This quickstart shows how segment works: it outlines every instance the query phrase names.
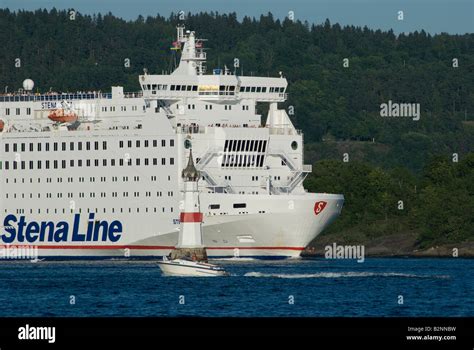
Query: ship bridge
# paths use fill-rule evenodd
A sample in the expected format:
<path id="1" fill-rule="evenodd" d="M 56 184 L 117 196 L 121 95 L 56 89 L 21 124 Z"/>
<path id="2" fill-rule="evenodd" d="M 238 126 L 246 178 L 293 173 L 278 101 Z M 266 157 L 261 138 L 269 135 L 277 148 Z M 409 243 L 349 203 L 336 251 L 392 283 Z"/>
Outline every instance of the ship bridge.
<path id="1" fill-rule="evenodd" d="M 168 75 L 141 75 L 140 80 L 143 91 L 143 95 L 146 99 L 175 100 L 179 100 L 185 98 L 193 98 L 201 100 L 216 101 L 223 101 L 247 99 L 251 99 L 257 102 L 284 102 L 287 98 L 285 91 L 287 86 L 287 82 L 285 78 L 269 78 L 245 76 L 223 75 L 178 76 Z"/>
<path id="2" fill-rule="evenodd" d="M 173 49 L 182 50 L 179 66 L 170 74 L 156 75 L 143 74 L 139 76 L 139 81 L 142 88 L 144 97 L 149 100 L 177 100 L 189 98 L 207 101 L 227 101 L 246 99 L 251 99 L 257 102 L 284 102 L 287 98 L 286 90 L 287 86 L 287 81 L 280 73 L 280 77 L 264 77 L 240 76 L 233 74 L 227 69 L 214 69 L 212 74 L 205 74 L 206 70 L 205 65 L 207 57 L 203 43 L 205 39 L 197 39 L 194 32 L 190 31 L 184 32 L 184 27 L 177 27 L 177 40 L 173 44 Z"/>

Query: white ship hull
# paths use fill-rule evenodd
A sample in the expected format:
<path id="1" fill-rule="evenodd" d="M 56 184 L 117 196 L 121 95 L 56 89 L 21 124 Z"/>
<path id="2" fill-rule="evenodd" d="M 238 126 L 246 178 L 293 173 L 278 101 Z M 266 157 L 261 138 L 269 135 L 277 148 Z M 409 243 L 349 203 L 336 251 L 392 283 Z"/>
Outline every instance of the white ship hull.
<path id="1" fill-rule="evenodd" d="M 248 208 L 259 207 L 266 213 L 227 215 L 205 215 L 203 225 L 203 239 L 210 258 L 223 257 L 255 257 L 259 258 L 298 257 L 303 249 L 331 222 L 339 215 L 343 202 L 343 196 L 328 194 L 304 194 L 306 195 L 270 196 L 260 196 L 252 200 L 247 198 Z M 150 227 L 150 220 L 142 220 L 139 215 L 133 215 L 125 219 L 119 218 L 123 224 L 123 239 L 115 243 L 90 242 L 40 243 L 36 245 L 40 257 L 62 257 L 105 258 L 109 257 L 122 258 L 157 257 L 167 256 L 178 242 L 179 224 L 172 226 L 165 232 L 159 232 L 159 228 Z M 210 195 L 203 195 L 203 202 L 211 200 L 216 201 L 216 196 L 226 201 L 239 200 L 231 197 L 244 197 L 240 195 Z M 323 201 L 328 203 L 321 213 L 316 215 L 314 211 L 314 202 Z M 25 246 L 25 242 L 13 241 L 10 246 Z M 86 231 L 85 225 L 79 231 Z"/>

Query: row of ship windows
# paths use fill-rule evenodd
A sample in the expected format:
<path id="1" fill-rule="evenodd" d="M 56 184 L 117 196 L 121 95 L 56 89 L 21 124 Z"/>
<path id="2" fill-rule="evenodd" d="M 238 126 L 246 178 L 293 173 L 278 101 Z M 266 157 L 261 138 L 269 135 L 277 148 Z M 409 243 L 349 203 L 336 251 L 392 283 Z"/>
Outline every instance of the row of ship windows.
<path id="1" fill-rule="evenodd" d="M 102 106 L 101 109 L 102 112 L 106 112 L 110 111 L 111 112 L 115 112 L 116 110 L 116 106 Z M 11 111 L 10 108 L 5 108 L 5 115 L 7 116 L 11 115 Z M 27 115 L 31 115 L 31 109 L 32 108 L 29 107 L 25 108 L 26 114 Z M 21 108 L 15 108 L 15 115 L 20 115 L 21 113 Z M 138 111 L 138 106 L 134 105 L 130 107 L 132 111 Z M 122 112 L 126 112 L 127 110 L 127 106 L 120 106 Z M 145 111 L 147 107 L 143 106 L 142 107 L 143 111 Z"/>
<path id="2" fill-rule="evenodd" d="M 10 114 L 10 108 L 5 108 L 5 115 L 9 116 Z M 24 108 L 26 109 L 26 113 L 27 115 L 31 115 L 31 108 L 27 107 L 29 108 Z M 16 115 L 20 115 L 20 108 L 15 108 Z"/>
<path id="3" fill-rule="evenodd" d="M 36 151 L 42 152 L 43 148 L 45 152 L 50 150 L 57 151 L 61 150 L 64 151 L 72 151 L 76 150 L 80 151 L 85 150 L 107 150 L 107 141 L 88 141 L 84 142 L 81 141 L 77 142 L 56 142 L 36 143 Z M 25 152 L 28 146 L 29 153 L 35 151 L 34 143 L 12 143 L 11 148 L 13 152 Z M 140 139 L 135 141 L 135 146 L 139 148 L 143 144 L 143 147 L 158 147 L 158 140 L 144 140 L 143 143 Z M 4 152 L 10 152 L 10 143 L 5 143 L 4 148 Z M 161 143 L 161 147 L 166 147 L 166 140 L 162 138 Z M 169 142 L 169 147 L 174 147 L 175 143 L 172 138 Z M 130 140 L 127 141 L 127 145 L 130 149 L 134 143 Z M 124 141 L 119 141 L 119 147 L 124 148 Z"/>
<path id="4" fill-rule="evenodd" d="M 265 155 L 232 155 L 224 154 L 222 160 L 221 167 L 261 167 L 263 166 Z"/>
<path id="5" fill-rule="evenodd" d="M 226 140 L 224 146 L 224 152 L 246 151 L 261 152 L 266 152 L 267 140 Z"/>
<path id="6" fill-rule="evenodd" d="M 267 87 L 253 87 L 245 86 L 247 87 L 242 86 L 241 88 L 240 86 L 240 92 L 247 92 L 266 93 L 267 89 Z M 269 87 L 269 92 L 272 93 L 283 93 L 285 89 L 284 87 Z"/>
<path id="7" fill-rule="evenodd" d="M 234 210 L 236 208 L 246 208 L 247 206 L 247 204 L 245 203 L 234 203 L 233 206 Z M 212 210 L 215 210 L 220 209 L 220 204 L 210 204 L 208 208 Z"/>
<path id="8" fill-rule="evenodd" d="M 35 210 L 38 214 L 53 214 L 63 214 L 70 213 L 72 214 L 77 213 L 82 214 L 83 210 L 82 208 L 74 209 L 67 208 L 55 209 L 51 209 L 47 208 L 43 210 L 39 208 L 37 210 L 29 209 L 29 213 L 33 214 Z M 109 213 L 122 213 L 126 212 L 131 213 L 138 213 L 142 212 L 149 213 L 158 213 L 160 209 L 156 207 L 150 208 L 147 207 L 143 208 L 142 207 L 140 212 L 140 208 L 109 208 Z M 85 213 L 107 213 L 107 209 L 103 208 L 102 212 L 99 211 L 98 208 L 93 209 L 91 208 L 84 208 Z M 25 214 L 26 209 L 16 209 L 16 214 Z M 161 207 L 162 214 L 167 212 L 165 207 Z M 174 212 L 174 208 L 170 207 L 168 212 L 172 213 Z M 5 214 L 10 213 L 10 209 L 5 209 Z"/>
<path id="9" fill-rule="evenodd" d="M 116 106 L 102 106 L 101 108 L 102 112 L 106 112 L 110 111 L 111 112 L 115 112 L 116 110 Z M 138 106 L 134 105 L 130 107 L 132 111 L 138 111 Z M 122 112 L 126 112 L 127 110 L 127 106 L 121 106 L 121 110 Z M 142 108 L 144 112 L 146 110 L 146 106 L 143 105 Z"/>
<path id="10" fill-rule="evenodd" d="M 5 194 L 5 199 L 23 199 L 28 198 L 33 199 L 34 197 L 39 199 L 41 198 L 46 198 L 50 199 L 53 198 L 53 193 L 48 192 L 42 197 L 40 192 L 35 195 L 29 192 L 29 196 L 24 193 L 20 194 L 14 193 L 12 197 L 9 196 L 9 192 Z M 107 198 L 107 192 L 101 192 L 97 194 L 97 198 Z M 145 197 L 154 197 L 155 194 L 150 191 L 145 192 Z M 67 192 L 65 198 L 74 198 L 74 192 Z M 86 193 L 82 192 L 78 192 L 78 198 L 86 198 Z M 125 198 L 132 197 L 132 196 L 129 196 L 129 192 L 122 192 L 121 197 Z M 96 198 L 96 192 L 90 192 L 87 198 Z M 111 196 L 114 198 L 118 198 L 120 193 L 116 192 L 111 192 Z M 174 197 L 174 192 L 169 190 L 167 193 L 168 197 Z M 140 197 L 140 192 L 133 192 L 133 196 L 133 197 L 138 198 Z M 55 198 L 63 198 L 63 192 L 57 193 Z M 160 191 L 156 192 L 156 196 L 157 197 L 162 197 L 163 193 Z"/>
<path id="11" fill-rule="evenodd" d="M 267 93 L 267 88 L 270 93 L 281 93 L 285 91 L 285 87 L 247 86 L 240 86 L 240 92 Z M 198 85 L 170 85 L 170 91 L 198 91 Z M 144 84 L 142 86 L 144 90 L 159 91 L 168 91 L 168 84 Z M 219 85 L 219 91 L 222 92 L 226 91 L 229 92 L 233 92 L 236 90 L 236 86 L 229 86 Z"/>
<path id="12" fill-rule="evenodd" d="M 44 148 L 44 151 L 49 151 L 51 150 L 56 151 L 60 150 L 65 151 L 74 151 L 76 148 L 78 151 L 87 150 L 107 150 L 107 141 L 101 141 L 103 142 L 96 141 L 92 142 L 88 141 L 86 142 L 56 142 L 36 143 L 36 151 L 41 152 Z M 12 152 L 25 152 L 28 144 L 29 153 L 35 151 L 34 143 L 12 143 Z M 5 153 L 10 152 L 10 143 L 5 143 L 4 147 Z"/>
<path id="13" fill-rule="evenodd" d="M 17 183 L 25 183 L 25 178 L 21 178 L 21 182 L 19 178 L 13 178 L 12 183 L 16 184 Z M 67 177 L 65 182 L 70 183 L 74 183 L 74 177 Z M 111 182 L 119 182 L 119 177 L 115 176 L 111 176 Z M 92 183 L 96 182 L 96 177 L 89 177 L 87 183 Z M 99 177 L 97 182 L 107 182 L 107 177 Z M 85 177 L 78 177 L 78 182 L 81 183 L 87 182 Z M 131 181 L 137 182 L 141 181 L 139 176 L 134 176 Z M 231 181 L 233 176 L 227 175 L 226 174 L 223 179 Z M 251 176 L 251 181 L 259 181 L 259 176 Z M 123 182 L 129 182 L 129 176 L 123 176 L 122 179 Z M 46 178 L 46 183 L 53 183 L 53 178 L 50 177 Z M 158 181 L 157 176 L 151 176 L 151 181 L 154 182 Z M 57 183 L 63 183 L 63 177 L 57 177 Z M 281 176 L 273 176 L 274 180 L 281 180 Z M 4 183 L 9 184 L 10 180 L 7 176 Z M 33 178 L 29 178 L 29 183 L 33 183 Z M 41 183 L 41 178 L 37 178 L 37 183 Z M 157 196 L 161 196 L 163 192 L 157 192 Z M 171 182 L 171 176 L 168 175 L 167 179 Z M 203 182 L 205 179 L 203 176 L 202 178 Z"/>
<path id="14" fill-rule="evenodd" d="M 13 184 L 20 183 L 25 183 L 25 178 L 18 178 L 13 178 Z M 112 176 L 111 179 L 112 182 L 119 182 L 119 176 Z M 82 183 L 86 182 L 86 177 L 78 177 L 78 182 Z M 101 182 L 107 182 L 107 177 L 103 176 L 104 177 L 96 178 Z M 137 182 L 141 181 L 139 176 L 134 176 L 131 181 Z M 91 183 L 97 182 L 95 177 L 89 177 L 88 182 Z M 69 184 L 74 182 L 74 177 L 69 177 L 66 179 Z M 129 182 L 129 176 L 123 176 L 122 179 L 123 182 Z M 46 183 L 53 183 L 53 178 L 46 178 Z M 63 183 L 63 178 L 58 176 L 57 183 Z M 158 181 L 157 176 L 151 176 L 151 181 Z M 168 181 L 171 181 L 171 175 L 167 175 Z M 5 181 L 8 185 L 9 181 L 9 178 L 5 178 Z M 29 178 L 29 183 L 33 183 L 33 178 Z M 41 183 L 41 178 L 37 178 L 37 183 Z M 157 192 L 157 196 L 161 196 L 161 192 Z"/>
<path id="15" fill-rule="evenodd" d="M 98 159 L 91 160 L 91 159 L 84 160 L 80 159 L 76 161 L 73 159 L 69 160 L 69 167 L 81 167 L 85 166 L 88 167 L 92 166 L 97 167 L 101 165 L 104 166 L 122 166 L 126 165 L 131 166 L 135 163 L 136 167 L 142 164 L 146 166 L 151 165 L 158 165 L 158 158 L 145 158 L 142 163 L 140 158 L 136 158 L 135 162 L 130 158 L 125 159 L 121 158 L 119 159 L 110 159 L 109 163 L 107 159 L 102 159 L 102 162 Z M 35 161 L 11 161 L 12 166 L 10 169 L 10 161 L 4 161 L 4 170 L 8 170 L 12 169 L 15 170 L 19 169 L 23 170 L 27 169 L 31 170 L 36 169 L 43 169 L 43 163 L 44 165 L 44 169 L 66 169 L 68 161 L 66 160 L 52 160 L 54 161 L 46 160 L 45 161 L 37 160 L 35 169 Z M 175 165 L 174 158 L 169 158 L 169 165 Z M 166 158 L 161 158 L 161 165 L 166 165 Z M 0 170 L 2 170 L 2 162 L 0 162 Z"/>
<path id="16" fill-rule="evenodd" d="M 58 209 L 57 208 L 53 209 L 45 208 L 47 209 L 43 209 L 43 213 L 50 214 L 66 214 L 66 212 L 72 214 L 77 213 L 82 214 L 82 208 L 74 209 L 69 208 L 69 209 L 64 208 Z M 143 207 L 141 212 L 139 208 L 109 208 L 109 212 L 113 214 L 116 213 L 122 213 L 126 212 L 131 213 L 138 213 L 143 212 Z M 159 208 L 155 207 L 151 208 L 145 207 L 144 213 L 159 213 Z M 100 213 L 98 208 L 93 209 L 89 208 L 85 208 L 83 212 L 96 214 Z M 30 208 L 28 213 L 33 214 L 34 211 L 37 211 L 37 214 L 42 214 L 41 209 L 34 210 Z M 26 209 L 16 209 L 16 214 L 25 214 Z M 166 213 L 166 207 L 162 207 L 161 210 L 162 213 Z M 169 213 L 173 213 L 175 208 L 171 207 L 169 209 Z M 227 215 L 230 213 L 224 212 L 220 212 L 219 215 Z M 107 213 L 107 209 L 102 207 L 102 213 Z M 259 214 L 263 214 L 267 211 L 262 210 L 258 211 Z M 243 212 L 239 212 L 239 214 L 248 214 L 248 210 Z M 5 209 L 5 215 L 11 211 L 9 209 Z M 216 212 L 209 212 L 209 215 L 216 215 Z"/>
<path id="17" fill-rule="evenodd" d="M 194 110 L 196 109 L 196 105 L 194 104 L 188 104 L 187 106 L 188 110 Z M 205 110 L 211 110 L 213 109 L 213 105 L 207 104 L 205 106 Z M 224 105 L 224 110 L 232 110 L 232 105 L 226 105 L 228 104 Z M 249 105 L 242 105 L 242 110 L 247 111 L 249 110 Z M 180 105 L 178 104 L 176 104 L 176 109 L 180 110 Z"/>
<path id="18" fill-rule="evenodd" d="M 148 140 L 144 140 L 143 143 L 140 141 L 142 140 L 136 140 L 135 143 L 135 147 L 140 148 L 142 144 L 144 148 L 146 148 L 151 146 L 154 147 L 158 147 L 158 140 L 152 140 L 152 143 Z M 128 148 L 134 147 L 133 146 L 133 142 L 132 140 L 128 140 L 126 144 Z M 174 148 L 175 144 L 175 140 L 171 139 L 170 141 L 169 139 L 169 146 Z M 119 148 L 124 148 L 125 142 L 123 141 L 119 141 Z M 161 145 L 162 147 L 166 147 L 166 141 L 167 140 L 163 139 L 161 141 Z"/>
<path id="19" fill-rule="evenodd" d="M 76 93 L 55 93 L 49 94 L 49 93 L 41 95 L 40 94 L 36 94 L 5 96 L 0 96 L 0 102 L 7 102 L 40 101 L 53 101 L 60 100 L 62 101 L 67 100 L 78 99 L 82 100 L 87 99 L 108 98 L 108 99 L 112 98 L 112 93 L 104 93 L 90 92 L 88 93 L 78 92 Z M 141 93 L 132 93 L 133 97 L 141 97 Z"/>

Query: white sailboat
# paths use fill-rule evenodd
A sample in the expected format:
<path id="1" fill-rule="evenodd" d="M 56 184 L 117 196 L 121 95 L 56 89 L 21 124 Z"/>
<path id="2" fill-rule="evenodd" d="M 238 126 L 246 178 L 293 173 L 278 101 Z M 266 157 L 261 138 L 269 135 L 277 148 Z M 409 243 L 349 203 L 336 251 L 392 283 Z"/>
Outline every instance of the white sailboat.
<path id="1" fill-rule="evenodd" d="M 223 268 L 216 265 L 211 264 L 203 262 L 194 261 L 190 259 L 185 257 L 178 259 L 174 259 L 170 260 L 165 256 L 162 261 L 158 262 L 160 268 L 165 275 L 172 276 L 227 276 L 229 275 Z"/>

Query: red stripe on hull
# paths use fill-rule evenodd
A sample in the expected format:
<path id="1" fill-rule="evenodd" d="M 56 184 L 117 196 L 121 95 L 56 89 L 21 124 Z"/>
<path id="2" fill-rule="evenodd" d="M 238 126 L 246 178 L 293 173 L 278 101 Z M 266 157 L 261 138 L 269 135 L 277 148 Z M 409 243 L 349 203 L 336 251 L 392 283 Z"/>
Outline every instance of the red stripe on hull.
<path id="1" fill-rule="evenodd" d="M 202 222 L 203 216 L 203 214 L 201 213 L 190 213 L 182 212 L 180 215 L 180 222 L 183 223 L 191 223 Z"/>
<path id="2" fill-rule="evenodd" d="M 0 245 L 0 248 L 8 248 L 19 247 L 24 248 L 28 247 L 42 249 L 70 249 L 87 250 L 85 249 L 97 250 L 128 249 L 146 250 L 169 249 L 173 249 L 175 246 L 154 246 L 132 245 L 39 245 L 37 246 L 33 245 L 29 245 L 15 244 L 13 245 Z M 251 249 L 260 250 L 294 250 L 301 251 L 305 249 L 304 247 L 206 247 L 206 249 L 213 250 L 232 250 L 236 248 L 243 250 L 253 250 Z"/>

